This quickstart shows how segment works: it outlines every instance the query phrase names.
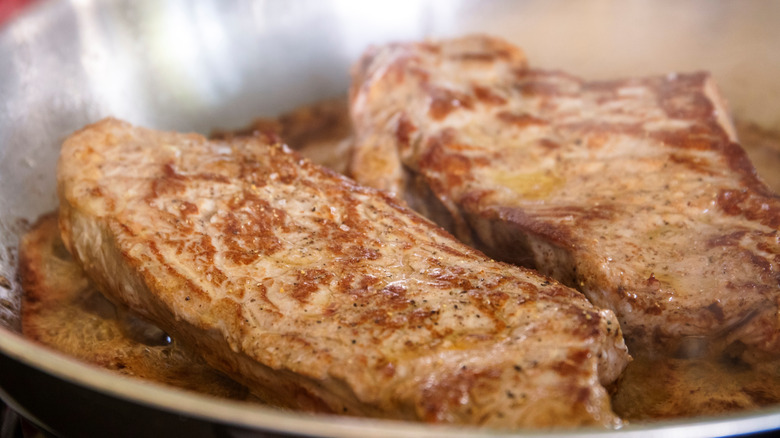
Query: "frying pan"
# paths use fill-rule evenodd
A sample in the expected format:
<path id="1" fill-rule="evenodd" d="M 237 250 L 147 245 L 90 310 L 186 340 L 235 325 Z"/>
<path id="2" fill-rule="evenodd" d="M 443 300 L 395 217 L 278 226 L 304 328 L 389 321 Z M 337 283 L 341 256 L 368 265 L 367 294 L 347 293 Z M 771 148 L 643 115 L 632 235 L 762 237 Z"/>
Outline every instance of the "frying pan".
<path id="1" fill-rule="evenodd" d="M 567 71 L 591 79 L 699 70 L 711 70 L 735 115 L 769 129 L 780 127 L 780 2 L 695 0 L 650 2 L 496 1 L 306 1 L 63 0 L 37 2 L 0 30 L 0 398 L 44 430 L 61 436 L 180 436 L 203 437 L 328 436 L 369 437 L 533 436 L 544 432 L 497 431 L 293 413 L 208 397 L 121 376 L 92 367 L 27 341 L 19 333 L 20 288 L 15 274 L 18 238 L 38 215 L 56 208 L 55 167 L 60 143 L 67 134 L 108 114 L 147 127 L 206 133 L 215 128 L 236 128 L 256 117 L 273 115 L 313 101 L 345 93 L 350 65 L 369 44 L 480 32 L 502 36 L 524 48 L 533 66 Z M 767 432 L 780 428 L 780 406 L 727 416 L 630 425 L 618 431 L 576 430 L 556 433 L 571 436 L 709 436 Z"/>

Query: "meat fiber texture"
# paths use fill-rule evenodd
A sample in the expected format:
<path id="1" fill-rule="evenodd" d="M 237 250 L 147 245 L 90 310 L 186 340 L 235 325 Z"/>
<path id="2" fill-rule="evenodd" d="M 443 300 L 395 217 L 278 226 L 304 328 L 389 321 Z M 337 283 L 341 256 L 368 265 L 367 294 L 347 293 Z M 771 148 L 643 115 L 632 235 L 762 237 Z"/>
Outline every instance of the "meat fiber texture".
<path id="1" fill-rule="evenodd" d="M 725 355 L 753 362 L 780 356 L 780 200 L 759 178 L 736 139 L 726 106 L 708 73 L 677 74 L 624 80 L 587 81 L 562 72 L 530 69 L 522 50 L 502 40 L 484 36 L 371 47 L 353 69 L 351 111 L 356 137 L 351 171 L 358 182 L 395 193 L 418 210 L 494 258 L 531 267 L 583 292 L 595 305 L 616 312 L 632 355 L 716 358 Z"/>
<path id="2" fill-rule="evenodd" d="M 613 312 L 595 308 L 578 292 L 530 270 L 496 262 L 454 239 L 450 234 L 401 205 L 390 195 L 365 187 L 311 163 L 285 147 L 254 137 L 210 142 L 199 135 L 153 131 L 108 118 L 75 133 L 63 144 L 58 170 L 61 233 L 66 246 L 104 295 L 154 323 L 202 355 L 209 364 L 249 387 L 261 398 L 282 406 L 320 412 L 506 428 L 592 425 L 619 426 L 604 385 L 616 380 L 629 359 Z"/>

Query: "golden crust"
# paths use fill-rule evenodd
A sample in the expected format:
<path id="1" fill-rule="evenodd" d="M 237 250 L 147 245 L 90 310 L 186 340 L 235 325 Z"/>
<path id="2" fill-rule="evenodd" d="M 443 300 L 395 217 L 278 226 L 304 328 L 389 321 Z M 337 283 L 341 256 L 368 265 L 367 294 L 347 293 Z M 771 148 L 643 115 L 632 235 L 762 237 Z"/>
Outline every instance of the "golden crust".
<path id="1" fill-rule="evenodd" d="M 24 292 L 22 299 L 22 331 L 25 336 L 37 342 L 87 362 L 122 374 L 216 396 L 245 400 L 249 395 L 246 389 L 205 364 L 199 357 L 169 338 L 158 328 L 129 314 L 121 308 L 117 308 L 97 291 L 60 241 L 56 212 L 41 217 L 29 232 L 23 236 L 20 247 L 19 275 Z"/>
<path id="2" fill-rule="evenodd" d="M 580 294 L 533 272 L 489 260 L 480 253 L 454 240 L 449 234 L 401 206 L 389 195 L 359 186 L 284 149 L 253 137 L 211 142 L 199 136 L 149 130 L 106 119 L 70 137 L 63 146 L 58 173 L 61 200 L 60 221 L 66 244 L 101 290 L 162 327 L 175 338 L 197 349 L 212 366 L 224 371 L 270 401 L 295 408 L 391 418 L 510 427 L 595 424 L 614 426 L 618 421 L 609 408 L 609 397 L 599 382 L 615 380 L 628 359 L 614 315 L 593 308 Z"/>
<path id="3" fill-rule="evenodd" d="M 758 177 L 744 150 L 738 144 L 724 104 L 709 74 L 698 73 L 609 81 L 586 81 L 565 73 L 530 69 L 522 57 L 499 56 L 482 37 L 390 45 L 369 50 L 355 68 L 351 99 L 356 142 L 353 164 L 358 182 L 393 191 L 416 206 L 436 206 L 423 211 L 461 237 L 496 258 L 533 267 L 585 293 L 594 304 L 616 311 L 630 347 L 638 355 L 672 355 L 690 353 L 691 340 L 699 340 L 699 354 L 734 354 L 736 345 L 747 346 L 737 354 L 753 363 L 780 353 L 780 245 L 780 200 Z M 482 58 L 470 55 L 475 45 L 485 45 Z M 389 167 L 381 177 L 374 163 L 383 163 Z"/>

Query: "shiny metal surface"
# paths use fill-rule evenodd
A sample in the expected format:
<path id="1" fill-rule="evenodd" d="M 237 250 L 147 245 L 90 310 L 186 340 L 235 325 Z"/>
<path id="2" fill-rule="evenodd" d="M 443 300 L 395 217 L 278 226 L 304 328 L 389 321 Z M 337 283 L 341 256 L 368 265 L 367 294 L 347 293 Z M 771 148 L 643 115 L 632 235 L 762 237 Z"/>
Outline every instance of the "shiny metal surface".
<path id="1" fill-rule="evenodd" d="M 19 289 L 15 278 L 17 238 L 38 215 L 56 207 L 54 170 L 60 141 L 75 129 L 108 115 L 151 127 L 202 132 L 240 126 L 257 116 L 275 114 L 318 99 L 346 92 L 349 66 L 370 43 L 479 32 L 501 35 L 524 47 L 533 66 L 564 69 L 588 79 L 706 69 L 712 71 L 736 115 L 767 127 L 780 127 L 780 67 L 780 2 L 692 0 L 677 2 L 560 1 L 395 0 L 378 2 L 297 0 L 293 1 L 76 0 L 39 2 L 0 31 L 0 276 L 0 395 L 26 415 L 59 434 L 96 435 L 115 427 L 112 436 L 148 436 L 178 432 L 193 436 L 281 436 L 291 434 L 318 436 L 480 436 L 514 434 L 390 422 L 292 414 L 209 398 L 115 376 L 35 346 L 18 335 Z M 780 429 L 780 407 L 733 416 L 631 426 L 617 432 L 628 436 L 714 436 Z M 567 434 L 585 436 L 615 435 L 609 432 L 577 430 Z"/>

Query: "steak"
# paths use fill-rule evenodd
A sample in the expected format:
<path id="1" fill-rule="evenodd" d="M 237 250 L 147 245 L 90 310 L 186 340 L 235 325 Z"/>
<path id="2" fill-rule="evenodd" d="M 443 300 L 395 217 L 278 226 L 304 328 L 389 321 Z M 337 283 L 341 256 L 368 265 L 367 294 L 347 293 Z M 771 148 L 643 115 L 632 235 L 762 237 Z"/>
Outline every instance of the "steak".
<path id="1" fill-rule="evenodd" d="M 23 290 L 21 306 L 21 329 L 26 338 L 81 360 L 124 375 L 158 382 L 219 397 L 254 401 L 246 389 L 205 364 L 201 358 L 178 343 L 172 341 L 158 328 L 111 304 L 95 288 L 64 247 L 60 238 L 57 213 L 51 212 L 40 217 L 29 231 L 20 239 L 19 254 L 19 277 Z"/>
<path id="2" fill-rule="evenodd" d="M 58 167 L 59 219 L 64 244 L 100 290 L 112 300 L 156 324 L 178 341 L 200 353 L 208 364 L 244 384 L 261 399 L 290 408 L 333 413 L 508 428 L 589 425 L 618 426 L 604 385 L 616 380 L 629 359 L 613 312 L 596 309 L 578 292 L 537 273 L 489 259 L 382 192 L 368 188 L 307 161 L 289 149 L 259 136 L 210 141 L 199 135 L 153 131 L 108 118 L 75 133 L 64 142 Z"/>
<path id="3" fill-rule="evenodd" d="M 370 48 L 352 70 L 351 109 L 356 139 L 351 172 L 358 182 L 390 191 L 455 234 L 495 258 L 533 268 L 583 292 L 596 306 L 613 310 L 619 318 L 630 351 L 635 355 L 696 357 L 728 355 L 751 361 L 780 356 L 780 198 L 761 181 L 736 139 L 727 110 L 710 75 L 702 72 L 620 80 L 586 81 L 566 73 L 529 68 L 522 50 L 502 40 L 481 35 L 447 40 L 392 44 Z"/>

